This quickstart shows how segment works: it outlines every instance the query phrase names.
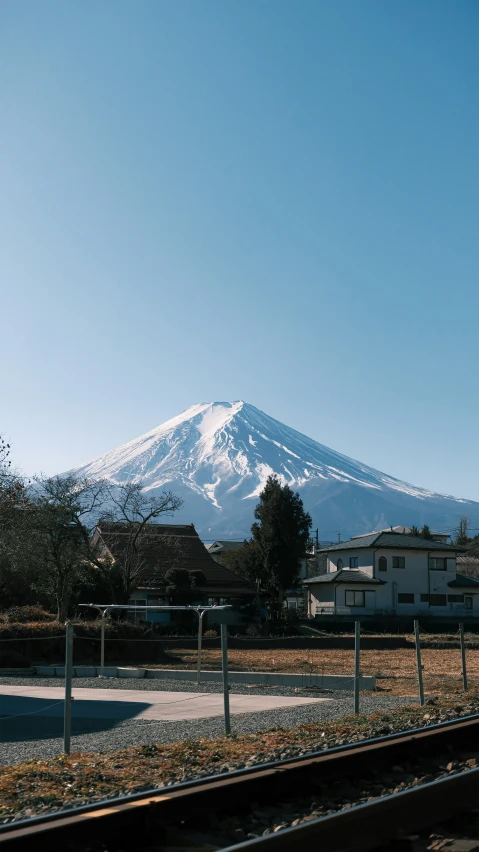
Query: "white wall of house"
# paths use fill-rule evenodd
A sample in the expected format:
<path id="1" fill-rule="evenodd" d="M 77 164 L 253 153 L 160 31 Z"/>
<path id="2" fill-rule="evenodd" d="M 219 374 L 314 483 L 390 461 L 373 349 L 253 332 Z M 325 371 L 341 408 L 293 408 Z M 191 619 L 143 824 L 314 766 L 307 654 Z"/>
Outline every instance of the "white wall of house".
<path id="1" fill-rule="evenodd" d="M 359 550 L 342 551 L 334 553 L 328 554 L 328 558 L 327 569 L 328 573 L 338 571 L 338 561 L 341 560 L 343 570 L 349 569 L 350 563 L 350 559 L 354 558 L 358 560 L 358 569 L 363 571 L 373 577 L 373 551 L 369 549 L 357 549 Z"/>

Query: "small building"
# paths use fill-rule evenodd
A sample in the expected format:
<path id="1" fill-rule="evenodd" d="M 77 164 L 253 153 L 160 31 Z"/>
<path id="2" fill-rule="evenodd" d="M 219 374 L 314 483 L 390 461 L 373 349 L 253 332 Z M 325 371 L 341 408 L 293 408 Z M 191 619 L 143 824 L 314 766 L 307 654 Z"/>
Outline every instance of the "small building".
<path id="1" fill-rule="evenodd" d="M 456 554 L 463 549 L 445 543 L 390 530 L 354 537 L 348 541 L 323 548 L 327 561 L 327 573 L 303 581 L 308 590 L 308 617 L 339 616 L 392 616 L 479 617 L 479 580 L 457 574 Z"/>

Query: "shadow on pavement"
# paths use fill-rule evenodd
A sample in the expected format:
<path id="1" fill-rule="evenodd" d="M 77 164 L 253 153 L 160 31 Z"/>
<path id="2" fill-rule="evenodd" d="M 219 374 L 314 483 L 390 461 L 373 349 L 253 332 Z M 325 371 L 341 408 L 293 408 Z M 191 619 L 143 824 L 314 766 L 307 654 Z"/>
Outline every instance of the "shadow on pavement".
<path id="1" fill-rule="evenodd" d="M 63 736 L 64 701 L 23 696 L 0 695 L 0 741 L 4 743 L 31 740 L 49 739 Z M 141 712 L 152 705 L 148 702 L 136 702 L 85 700 L 81 699 L 72 702 L 72 735 L 110 730 L 123 721 L 137 718 Z"/>

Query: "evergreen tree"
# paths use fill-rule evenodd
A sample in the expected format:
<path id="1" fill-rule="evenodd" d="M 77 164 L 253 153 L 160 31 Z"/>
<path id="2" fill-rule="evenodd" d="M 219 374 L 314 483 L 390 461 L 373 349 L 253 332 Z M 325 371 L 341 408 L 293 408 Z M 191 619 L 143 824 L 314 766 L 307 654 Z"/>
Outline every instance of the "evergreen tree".
<path id="1" fill-rule="evenodd" d="M 420 536 L 420 532 L 417 526 L 413 525 L 410 529 L 410 535 L 413 536 L 417 537 Z"/>
<path id="2" fill-rule="evenodd" d="M 425 523 L 420 533 L 421 537 L 427 540 L 432 540 L 432 535 L 429 526 Z"/>
<path id="3" fill-rule="evenodd" d="M 191 587 L 191 577 L 190 573 L 187 569 L 179 567 L 172 567 L 165 573 L 164 578 L 167 584 L 166 591 L 170 598 L 174 606 L 183 606 L 189 603 Z"/>
<path id="4" fill-rule="evenodd" d="M 281 611 L 284 592 L 289 588 L 294 587 L 298 580 L 301 559 L 305 557 L 312 524 L 311 516 L 304 511 L 303 503 L 298 493 L 294 493 L 287 484 L 283 486 L 275 476 L 270 476 L 260 497 L 260 501 L 256 507 L 254 514 L 256 521 L 252 526 L 252 542 L 256 559 L 260 570 L 260 578 L 267 590 L 276 594 L 279 608 Z"/>
<path id="5" fill-rule="evenodd" d="M 206 576 L 202 570 L 198 569 L 190 570 L 188 572 L 190 576 L 191 588 L 194 589 L 198 587 L 203 587 L 207 585 L 207 580 Z"/>

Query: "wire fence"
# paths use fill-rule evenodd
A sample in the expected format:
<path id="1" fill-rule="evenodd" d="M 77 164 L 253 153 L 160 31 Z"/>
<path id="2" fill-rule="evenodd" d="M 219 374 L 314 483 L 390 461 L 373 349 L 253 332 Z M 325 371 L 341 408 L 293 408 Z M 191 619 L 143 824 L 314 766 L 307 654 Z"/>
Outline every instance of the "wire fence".
<path id="1" fill-rule="evenodd" d="M 353 709 L 357 714 L 360 710 L 360 692 L 368 689 L 368 682 L 362 678 L 372 677 L 376 679 L 376 687 L 383 691 L 390 689 L 387 685 L 395 681 L 411 683 L 408 694 L 415 694 L 421 704 L 425 704 L 426 696 L 436 689 L 440 681 L 452 680 L 456 688 L 468 689 L 468 674 L 466 666 L 472 663 L 466 656 L 467 646 L 462 625 L 453 635 L 458 646 L 451 651 L 447 661 L 443 651 L 438 654 L 431 649 L 423 649 L 421 654 L 421 637 L 423 632 L 417 623 L 415 632 L 411 637 L 415 643 L 415 649 L 361 650 L 361 635 L 370 635 L 370 631 L 361 630 L 358 622 L 355 648 L 329 651 L 310 650 L 306 652 L 297 651 L 304 659 L 296 659 L 294 667 L 295 682 L 298 690 L 338 690 L 337 697 L 346 689 L 353 692 Z M 21 693 L 15 693 L 15 686 L 9 687 L 9 669 L 3 671 L 3 684 L 0 688 L 0 727 L 3 739 L 9 740 L 8 723 L 32 717 L 60 718 L 59 714 L 49 712 L 63 705 L 65 732 L 72 716 L 71 678 L 82 673 L 82 669 L 92 670 L 96 675 L 100 670 L 97 650 L 94 662 L 90 658 L 85 665 L 73 662 L 73 654 L 65 667 L 66 634 L 58 634 L 47 637 L 0 637 L 0 658 L 5 644 L 10 648 L 14 644 L 30 648 L 30 643 L 58 643 L 63 651 L 63 658 L 50 667 L 55 675 L 62 677 L 63 687 L 55 684 L 48 688 L 35 686 L 35 675 L 44 674 L 48 666 L 35 665 L 23 668 L 24 674 L 30 674 L 32 689 L 22 687 Z M 289 672 L 285 672 L 285 686 L 290 684 L 293 652 L 271 649 L 268 669 L 262 683 L 258 682 L 258 671 L 251 667 L 242 671 L 242 685 L 259 694 L 264 694 L 264 687 L 281 686 L 281 672 L 273 671 L 276 662 L 286 653 L 290 655 Z M 240 684 L 236 672 L 228 676 L 228 655 L 224 639 L 221 653 L 216 649 L 203 650 L 205 666 L 215 666 L 218 673 L 216 683 L 223 687 L 225 730 L 229 734 L 229 691 L 232 682 Z M 144 647 L 155 645 L 163 647 L 164 639 L 106 637 L 105 642 L 117 647 L 132 644 Z M 120 718 L 117 724 L 129 727 L 137 724 L 142 712 L 134 713 L 142 704 L 137 690 L 134 702 L 125 695 L 120 698 L 124 708 L 129 705 L 129 712 L 136 714 L 134 719 Z M 41 700 L 42 706 L 22 712 L 8 712 L 8 696 L 22 701 Z M 99 636 L 74 636 L 73 647 L 77 660 L 82 660 L 82 643 L 93 643 L 98 650 Z M 160 702 L 162 707 L 180 706 L 197 700 L 201 689 L 194 686 L 194 694 Z M 73 736 L 91 732 L 85 728 L 85 718 L 73 712 L 74 727 Z M 187 664 L 189 669 L 175 669 L 174 674 L 176 679 L 191 677 L 191 670 L 195 664 L 193 650 Z M 155 675 L 159 673 L 162 691 L 168 691 L 168 676 L 156 668 Z M 151 704 L 150 689 L 138 684 L 145 704 Z M 230 652 L 234 667 L 246 652 L 234 650 Z M 51 689 L 59 689 L 62 697 L 45 704 L 45 699 L 52 698 Z M 479 681 L 479 661 L 474 660 L 472 666 L 473 677 Z M 10 675 L 21 675 L 21 669 L 11 665 Z M 125 685 L 119 676 L 114 688 L 123 689 Z M 99 698 L 89 695 L 85 700 L 98 702 Z M 78 706 L 84 698 L 76 692 Z M 64 750 L 68 753 L 70 748 L 65 739 Z M 130 681 L 128 691 L 136 689 Z M 248 660 L 256 652 L 250 651 Z M 156 721 L 162 721 L 160 712 Z M 105 684 L 99 679 L 98 687 Z M 38 739 L 42 738 L 40 729 L 38 735 Z M 78 679 L 76 687 L 82 684 Z M 68 683 L 70 677 L 70 693 Z"/>

